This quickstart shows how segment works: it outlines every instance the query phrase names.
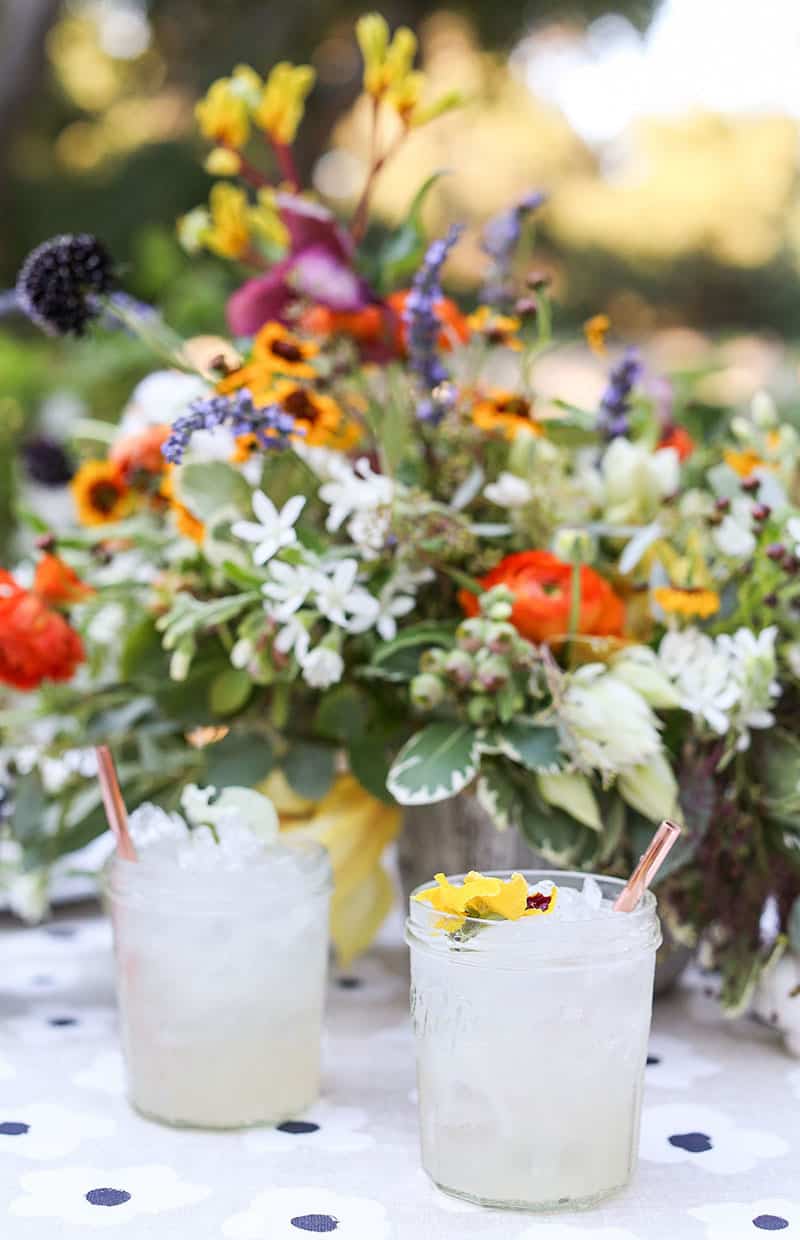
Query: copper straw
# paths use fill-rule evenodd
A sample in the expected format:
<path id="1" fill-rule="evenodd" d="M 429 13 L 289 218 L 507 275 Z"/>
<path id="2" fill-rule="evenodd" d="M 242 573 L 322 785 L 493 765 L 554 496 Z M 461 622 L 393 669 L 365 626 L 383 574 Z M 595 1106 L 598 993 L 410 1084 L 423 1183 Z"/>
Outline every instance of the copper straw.
<path id="1" fill-rule="evenodd" d="M 649 886 L 681 832 L 680 826 L 669 820 L 663 820 L 647 849 L 640 859 L 631 876 L 613 906 L 615 911 L 631 912 L 636 908 L 645 890 Z"/>
<path id="2" fill-rule="evenodd" d="M 110 828 L 115 838 L 117 849 L 122 859 L 135 862 L 138 858 L 129 832 L 127 814 L 118 780 L 114 761 L 108 746 L 97 746 L 96 751 L 98 774 L 104 807 Z"/>

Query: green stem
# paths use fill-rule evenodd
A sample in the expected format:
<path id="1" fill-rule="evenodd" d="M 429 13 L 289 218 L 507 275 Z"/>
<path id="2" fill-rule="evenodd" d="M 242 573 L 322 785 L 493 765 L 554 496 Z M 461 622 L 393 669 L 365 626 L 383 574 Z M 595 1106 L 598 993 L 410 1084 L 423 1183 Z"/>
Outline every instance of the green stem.
<path id="1" fill-rule="evenodd" d="M 569 654 L 569 660 L 571 663 L 574 650 L 575 641 L 578 635 L 581 605 L 581 560 L 577 558 L 573 561 L 572 568 L 570 590 L 570 606 L 568 624 Z"/>

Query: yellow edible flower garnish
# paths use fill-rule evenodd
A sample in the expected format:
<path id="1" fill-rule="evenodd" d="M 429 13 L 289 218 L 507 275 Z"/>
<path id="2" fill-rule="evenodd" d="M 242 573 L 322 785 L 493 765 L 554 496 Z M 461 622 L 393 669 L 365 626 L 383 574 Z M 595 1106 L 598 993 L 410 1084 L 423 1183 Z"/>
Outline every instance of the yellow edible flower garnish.
<path id="1" fill-rule="evenodd" d="M 315 70 L 309 65 L 296 66 L 288 62 L 278 62 L 271 71 L 262 92 L 260 100 L 254 111 L 254 119 L 259 126 L 266 131 L 275 143 L 285 146 L 293 142 L 299 125 L 304 115 L 305 101 L 315 82 Z"/>
<path id="2" fill-rule="evenodd" d="M 605 314 L 601 313 L 593 316 L 584 323 L 584 333 L 588 346 L 595 355 L 601 357 L 605 356 L 607 352 L 605 340 L 611 325 L 610 318 Z"/>
<path id="3" fill-rule="evenodd" d="M 553 889 L 546 907 L 528 907 L 529 887 L 523 875 L 515 873 L 507 880 L 484 876 L 477 872 L 468 872 L 462 885 L 452 885 L 443 873 L 434 875 L 437 886 L 428 888 L 415 896 L 418 901 L 428 903 L 435 909 L 449 915 L 437 924 L 437 928 L 459 928 L 467 917 L 481 918 L 496 917 L 511 920 L 552 912 L 556 902 L 557 888 Z M 457 918 L 457 925 L 452 919 Z"/>

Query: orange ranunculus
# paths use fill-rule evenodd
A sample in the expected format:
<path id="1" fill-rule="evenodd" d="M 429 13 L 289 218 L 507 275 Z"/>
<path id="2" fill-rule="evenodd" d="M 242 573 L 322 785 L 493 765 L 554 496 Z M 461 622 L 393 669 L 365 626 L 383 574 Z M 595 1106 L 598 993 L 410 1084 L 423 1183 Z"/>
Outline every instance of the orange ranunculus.
<path id="1" fill-rule="evenodd" d="M 451 349 L 457 344 L 466 342 L 470 335 L 470 328 L 466 318 L 452 299 L 443 296 L 433 307 L 435 316 L 442 325 L 437 341 L 439 348 L 446 350 Z M 387 303 L 397 316 L 400 345 L 405 349 L 407 340 L 407 329 L 402 317 L 410 290 L 401 290 L 390 295 L 387 299 Z"/>
<path id="2" fill-rule="evenodd" d="M 371 304 L 358 311 L 337 311 L 322 305 L 311 306 L 301 317 L 301 327 L 311 335 L 325 337 L 336 335 L 344 335 L 360 343 L 374 344 L 384 340 L 389 341 L 393 335 L 392 326 L 394 315 L 387 315 L 385 307 L 378 304 Z"/>
<path id="3" fill-rule="evenodd" d="M 43 555 L 36 567 L 33 591 L 39 599 L 48 604 L 69 604 L 81 601 L 94 593 L 93 588 L 84 583 L 71 568 L 55 555 L 48 553 Z"/>
<path id="4" fill-rule="evenodd" d="M 24 590 L 9 573 L 0 569 L 0 681 L 17 689 L 26 690 L 37 688 L 44 680 L 65 681 L 71 679 L 77 667 L 85 658 L 83 645 L 79 636 L 59 613 L 49 608 L 45 600 L 34 591 Z"/>
<path id="5" fill-rule="evenodd" d="M 684 427 L 674 426 L 663 433 L 658 445 L 659 448 L 671 448 L 675 449 L 681 462 L 688 460 L 694 452 L 695 443 L 692 437 Z"/>
<path id="6" fill-rule="evenodd" d="M 505 558 L 480 581 L 486 590 L 497 585 L 504 585 L 514 594 L 514 602 L 511 620 L 522 636 L 531 641 L 558 646 L 568 637 L 573 566 L 545 550 L 530 550 L 511 554 Z M 577 632 L 582 635 L 622 637 L 625 617 L 623 602 L 604 578 L 587 566 L 580 567 L 581 601 Z M 479 611 L 477 598 L 469 591 L 461 591 L 458 598 L 467 615 L 475 615 Z"/>
<path id="7" fill-rule="evenodd" d="M 166 424 L 156 424 L 140 432 L 124 436 L 111 449 L 109 458 L 118 468 L 125 482 L 135 481 L 137 474 L 161 474 L 165 469 L 167 463 L 161 450 L 164 443 L 171 433 L 171 427 Z"/>

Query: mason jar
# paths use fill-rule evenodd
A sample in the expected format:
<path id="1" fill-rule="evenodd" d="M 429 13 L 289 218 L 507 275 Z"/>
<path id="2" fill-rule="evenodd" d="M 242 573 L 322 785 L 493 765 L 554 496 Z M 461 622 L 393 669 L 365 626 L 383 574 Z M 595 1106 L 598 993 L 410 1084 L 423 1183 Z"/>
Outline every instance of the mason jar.
<path id="1" fill-rule="evenodd" d="M 422 1163 L 428 1175 L 444 1191 L 486 1206 L 541 1210 L 586 1208 L 627 1185 L 636 1166 L 643 1081 L 651 1016 L 655 954 L 661 938 L 654 895 L 648 891 L 632 913 L 595 910 L 583 920 L 568 920 L 556 914 L 507 922 L 453 917 L 412 898 L 405 932 L 411 955 L 413 1025 L 416 1041 Z M 524 872 L 530 887 L 544 880 L 580 889 L 587 875 L 552 871 Z M 620 880 L 593 875 L 605 898 L 613 902 L 623 885 Z M 495 872 L 492 877 L 508 879 L 509 872 Z"/>
<path id="2" fill-rule="evenodd" d="M 315 1101 L 319 1093 L 321 1027 L 329 948 L 330 865 L 325 850 L 312 842 L 272 846 L 248 865 L 187 871 L 161 857 L 130 862 L 115 855 L 106 870 L 106 895 L 113 923 L 122 1040 L 131 1104 L 144 1116 L 172 1125 L 222 1129 L 283 1122 Z"/>

